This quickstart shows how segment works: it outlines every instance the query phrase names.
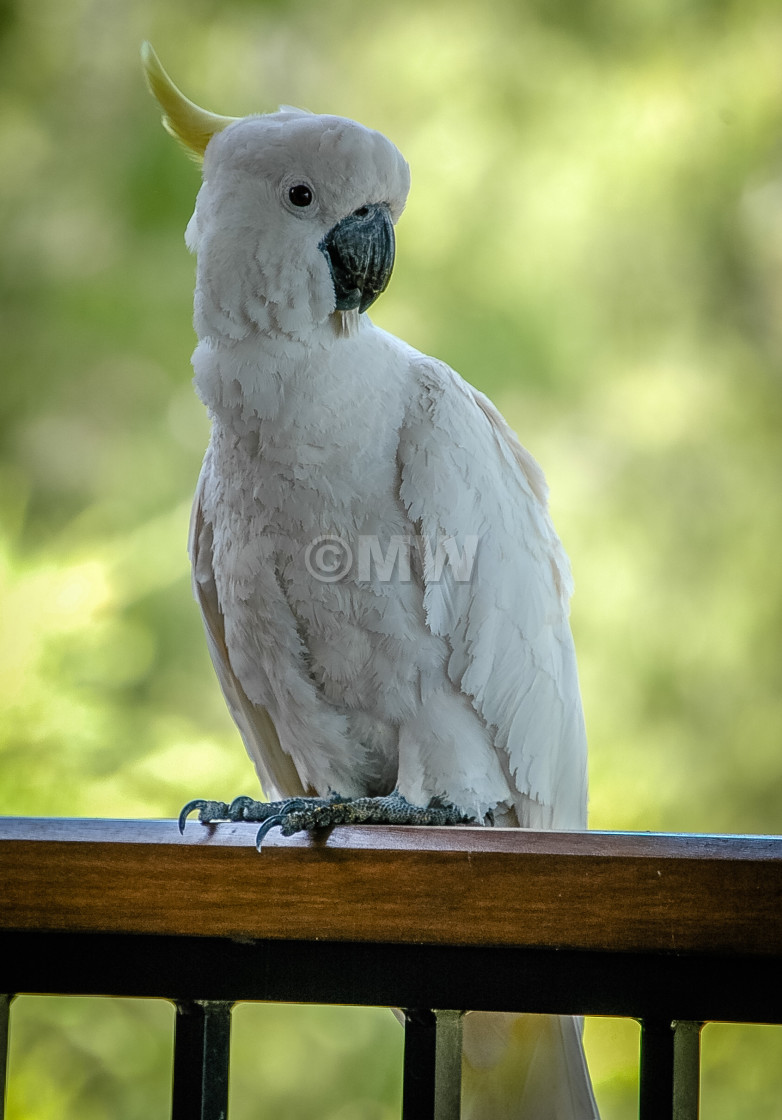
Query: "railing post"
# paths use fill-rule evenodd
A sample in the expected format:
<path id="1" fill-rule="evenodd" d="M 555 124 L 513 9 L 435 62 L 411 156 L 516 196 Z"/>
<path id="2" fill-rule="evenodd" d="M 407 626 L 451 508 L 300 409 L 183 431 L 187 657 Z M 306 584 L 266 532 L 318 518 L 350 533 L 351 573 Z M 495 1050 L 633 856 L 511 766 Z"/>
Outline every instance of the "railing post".
<path id="1" fill-rule="evenodd" d="M 674 1041 L 674 1065 L 673 1114 L 674 1120 L 697 1120 L 699 1113 L 700 1087 L 700 1034 L 703 1023 L 688 1021 L 673 1021 Z"/>
<path id="2" fill-rule="evenodd" d="M 227 1120 L 230 1049 L 231 1002 L 195 1000 L 177 1002 L 172 1097 L 172 1120 Z"/>
<path id="3" fill-rule="evenodd" d="M 674 1035 L 671 1020 L 643 1019 L 641 1023 L 641 1043 L 639 1089 L 639 1120 L 673 1120 Z"/>
<path id="4" fill-rule="evenodd" d="M 5 1113 L 7 1070 L 9 1036 L 9 1028 L 10 1006 L 14 996 L 3 993 L 0 997 L 0 1120 L 4 1119 Z"/>
<path id="5" fill-rule="evenodd" d="M 642 1019 L 640 1080 L 639 1120 L 698 1120 L 699 1110 L 700 1057 L 700 1037 L 701 1023 L 682 1020 L 654 1020 Z"/>
<path id="6" fill-rule="evenodd" d="M 459 1120 L 461 1100 L 461 1077 L 463 1012 L 450 1010 L 406 1009 L 405 1017 L 404 1074 L 402 1120 Z"/>

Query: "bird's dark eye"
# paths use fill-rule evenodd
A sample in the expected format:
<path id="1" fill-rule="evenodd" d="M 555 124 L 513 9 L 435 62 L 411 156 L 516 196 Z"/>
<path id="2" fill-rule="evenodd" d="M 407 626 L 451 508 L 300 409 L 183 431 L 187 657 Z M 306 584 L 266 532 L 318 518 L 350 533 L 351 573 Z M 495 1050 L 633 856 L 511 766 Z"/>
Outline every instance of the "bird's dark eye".
<path id="1" fill-rule="evenodd" d="M 301 207 L 307 207 L 313 202 L 313 194 L 311 188 L 305 184 L 293 185 L 289 190 L 288 195 L 290 201 L 294 206 Z"/>

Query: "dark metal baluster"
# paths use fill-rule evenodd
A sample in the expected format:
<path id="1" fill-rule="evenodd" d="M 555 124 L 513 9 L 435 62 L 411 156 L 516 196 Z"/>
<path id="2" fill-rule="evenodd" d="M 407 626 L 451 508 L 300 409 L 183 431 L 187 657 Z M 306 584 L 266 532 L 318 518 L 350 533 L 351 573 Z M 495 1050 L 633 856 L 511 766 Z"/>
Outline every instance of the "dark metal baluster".
<path id="1" fill-rule="evenodd" d="M 405 1029 L 402 1120 L 432 1120 L 434 1113 L 434 1100 L 436 1041 L 436 1019 L 433 1011 L 420 1009 L 405 1009 Z"/>
<path id="2" fill-rule="evenodd" d="M 227 1120 L 230 1051 L 231 1003 L 219 1001 L 199 1001 L 177 1001 L 171 1120 Z"/>
<path id="3" fill-rule="evenodd" d="M 700 1092 L 700 1034 L 703 1023 L 688 1021 L 673 1021 L 674 1043 L 674 1065 L 673 1114 L 674 1120 L 698 1120 Z"/>
<path id="4" fill-rule="evenodd" d="M 698 1120 L 699 1112 L 700 1061 L 700 1031 L 703 1023 L 689 1021 L 651 1020 L 642 1020 L 640 1076 L 639 1120 Z"/>
<path id="5" fill-rule="evenodd" d="M 436 1063 L 435 1086 L 435 1120 L 459 1120 L 461 1111 L 461 1082 L 462 1068 L 463 1012 L 451 1010 L 440 1010 L 435 1012 L 437 1023 Z"/>
<path id="6" fill-rule="evenodd" d="M 5 1113 L 7 1066 L 9 1037 L 9 1026 L 10 1006 L 14 996 L 3 993 L 0 997 L 0 1120 L 3 1120 Z"/>
<path id="7" fill-rule="evenodd" d="M 639 1103 L 639 1120 L 673 1120 L 674 1042 L 674 1033 L 670 1019 L 660 1020 L 643 1019 L 641 1023 L 641 1041 Z"/>
<path id="8" fill-rule="evenodd" d="M 461 1082 L 462 1031 L 463 1013 L 450 1010 L 434 1011 L 421 1009 L 405 1010 L 404 1080 L 403 1091 L 402 1120 L 460 1120 Z"/>

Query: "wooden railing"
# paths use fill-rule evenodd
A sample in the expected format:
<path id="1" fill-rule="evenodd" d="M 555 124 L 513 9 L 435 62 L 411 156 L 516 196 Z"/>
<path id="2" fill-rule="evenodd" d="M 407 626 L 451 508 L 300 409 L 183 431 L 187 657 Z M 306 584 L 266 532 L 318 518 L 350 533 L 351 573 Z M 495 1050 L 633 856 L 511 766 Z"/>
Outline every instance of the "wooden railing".
<path id="1" fill-rule="evenodd" d="M 215 1120 L 226 1115 L 231 1004 L 243 1000 L 363 1004 L 407 1008 L 403 1120 L 458 1117 L 460 1014 L 464 1009 L 630 1016 L 642 1023 L 639 1115 L 644 1120 L 691 1120 L 698 1115 L 699 1028 L 707 1020 L 782 1023 L 782 1004 L 775 981 L 782 961 L 782 838 L 606 833 L 564 833 L 472 828 L 340 827 L 325 835 L 288 838 L 271 833 L 257 853 L 254 825 L 188 826 L 183 838 L 172 821 L 0 819 L 0 992 L 163 997 L 178 1005 L 172 1114 L 175 1120 Z"/>

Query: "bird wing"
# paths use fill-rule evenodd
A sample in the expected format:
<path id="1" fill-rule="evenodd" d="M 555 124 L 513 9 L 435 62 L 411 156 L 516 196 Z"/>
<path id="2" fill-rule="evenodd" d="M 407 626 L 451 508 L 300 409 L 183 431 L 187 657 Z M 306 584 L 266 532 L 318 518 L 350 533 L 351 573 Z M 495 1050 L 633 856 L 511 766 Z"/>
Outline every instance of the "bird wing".
<path id="1" fill-rule="evenodd" d="M 213 569 L 212 528 L 203 511 L 203 492 L 208 467 L 206 462 L 198 482 L 190 523 L 189 544 L 194 595 L 201 611 L 211 658 L 230 713 L 240 732 L 249 756 L 254 764 L 266 796 L 270 798 L 304 796 L 306 791 L 291 758 L 282 748 L 274 725 L 266 709 L 251 702 L 231 667 L 225 637 L 225 621 L 219 603 Z"/>
<path id="2" fill-rule="evenodd" d="M 467 384 L 443 362 L 415 357 L 417 392 L 401 432 L 399 450 L 400 496 L 423 542 L 424 607 L 429 628 L 450 643 L 449 678 L 468 698 L 491 734 L 510 781 L 519 824 L 535 827 L 585 828 L 586 780 L 586 743 L 573 644 L 568 621 L 571 580 L 569 564 L 548 515 L 546 482 L 540 469 L 487 398 Z M 444 554 L 468 561 L 466 567 L 443 560 Z"/>

